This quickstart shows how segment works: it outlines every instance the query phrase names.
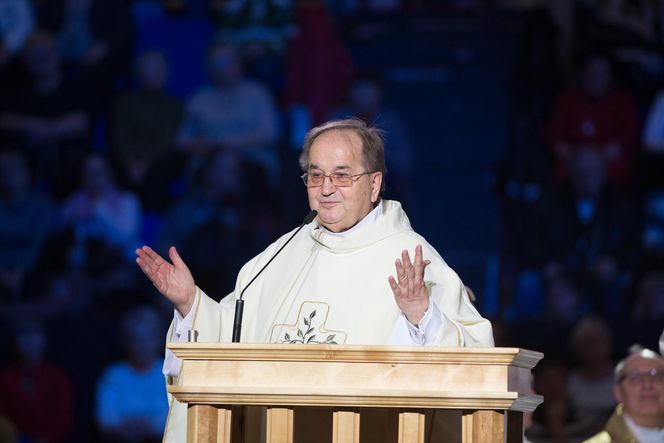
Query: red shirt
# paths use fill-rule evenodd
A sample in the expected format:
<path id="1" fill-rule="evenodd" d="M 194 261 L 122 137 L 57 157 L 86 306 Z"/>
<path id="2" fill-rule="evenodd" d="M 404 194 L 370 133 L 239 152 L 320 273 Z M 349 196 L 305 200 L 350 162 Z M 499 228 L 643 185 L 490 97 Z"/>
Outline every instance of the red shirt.
<path id="1" fill-rule="evenodd" d="M 608 173 L 610 181 L 617 183 L 625 183 L 631 179 L 633 152 L 637 144 L 639 132 L 639 124 L 634 104 L 630 96 L 620 90 L 612 90 L 602 97 L 592 97 L 577 88 L 561 95 L 556 101 L 551 119 L 546 129 L 545 140 L 553 147 L 557 143 L 569 143 L 574 150 L 583 145 L 603 150 L 607 143 L 616 142 L 622 146 L 622 150 L 619 156 L 608 165 Z M 567 165 L 561 161 L 556 167 L 555 177 L 559 182 L 567 177 Z"/>
<path id="2" fill-rule="evenodd" d="M 4 414 L 15 426 L 21 435 L 32 439 L 54 443 L 64 441 L 69 435 L 72 427 L 73 417 L 73 393 L 71 383 L 63 370 L 56 366 L 48 363 L 43 363 L 36 368 L 28 369 L 16 365 L 0 371 L 0 414 Z"/>

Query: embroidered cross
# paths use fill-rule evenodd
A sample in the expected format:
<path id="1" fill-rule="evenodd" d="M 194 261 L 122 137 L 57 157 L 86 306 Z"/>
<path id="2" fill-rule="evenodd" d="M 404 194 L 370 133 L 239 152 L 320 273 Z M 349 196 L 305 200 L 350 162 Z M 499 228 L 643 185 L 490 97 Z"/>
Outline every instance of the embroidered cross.
<path id="1" fill-rule="evenodd" d="M 297 319 L 294 324 L 275 324 L 272 328 L 270 339 L 270 343 L 311 344 L 337 344 L 345 342 L 347 334 L 341 331 L 329 330 L 324 327 L 329 313 L 330 307 L 327 303 L 319 302 L 303 302 L 298 313 Z"/>

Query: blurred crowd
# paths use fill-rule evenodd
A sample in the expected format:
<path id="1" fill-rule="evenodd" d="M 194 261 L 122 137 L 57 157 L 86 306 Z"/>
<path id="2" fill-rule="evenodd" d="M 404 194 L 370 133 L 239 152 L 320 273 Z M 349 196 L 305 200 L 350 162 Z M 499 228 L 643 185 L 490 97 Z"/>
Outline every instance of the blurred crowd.
<path id="1" fill-rule="evenodd" d="M 381 75 L 357 68 L 339 23 L 354 21 L 359 13 L 397 13 L 406 6 L 431 7 L 436 2 L 281 0 L 0 0 L 0 333 L 0 429 L 29 442 L 159 442 L 168 407 L 160 368 L 165 330 L 173 313 L 138 271 L 133 260 L 135 247 L 148 243 L 161 253 L 174 244 L 206 292 L 220 299 L 232 289 L 238 268 L 308 212 L 296 160 L 305 131 L 329 118 L 357 116 L 386 130 L 387 198 L 412 201 L 413 156 L 408 131 L 399 112 L 384 105 Z M 513 338 L 520 325 L 547 324 L 568 332 L 557 337 L 566 358 L 548 360 L 535 377 L 535 390 L 550 398 L 533 418 L 532 441 L 575 441 L 599 431 L 616 404 L 611 390 L 616 349 L 610 329 L 625 321 L 664 322 L 664 92 L 664 8 L 656 1 L 545 0 L 518 11 L 520 34 L 512 88 L 511 141 L 497 186 L 503 210 L 501 313 L 495 320 L 498 345 L 523 345 Z M 458 2 L 456 6 L 476 7 L 483 2 Z M 528 347 L 548 352 L 545 341 Z"/>
<path id="2" fill-rule="evenodd" d="M 664 144 L 664 95 L 664 9 L 661 2 L 617 0 L 607 2 L 552 0 L 537 5 L 524 14 L 513 78 L 510 148 L 500 171 L 498 185 L 504 220 L 501 285 L 503 307 L 501 320 L 521 331 L 528 330 L 537 337 L 530 341 L 530 348 L 540 339 L 540 347 L 547 355 L 535 374 L 534 390 L 545 396 L 545 402 L 535 411 L 532 427 L 525 433 L 532 442 L 572 442 L 585 440 L 602 429 L 615 407 L 613 367 L 634 340 L 647 340 L 650 345 L 658 338 L 664 323 Z M 664 389 L 659 389 L 660 404 L 664 404 Z"/>

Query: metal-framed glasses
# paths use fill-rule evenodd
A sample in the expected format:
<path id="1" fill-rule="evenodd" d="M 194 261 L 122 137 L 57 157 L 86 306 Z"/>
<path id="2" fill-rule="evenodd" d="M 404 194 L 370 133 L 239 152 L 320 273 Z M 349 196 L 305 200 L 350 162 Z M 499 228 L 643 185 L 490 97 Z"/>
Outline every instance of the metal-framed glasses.
<path id="1" fill-rule="evenodd" d="M 629 384 L 634 386 L 639 385 L 646 385 L 647 381 L 650 381 L 651 384 L 660 384 L 664 383 L 664 371 L 656 368 L 652 368 L 647 370 L 633 370 L 627 373 L 623 373 L 618 379 L 619 382 L 626 380 Z"/>
<path id="2" fill-rule="evenodd" d="M 329 174 L 325 174 L 320 171 L 311 171 L 303 174 L 301 177 L 306 187 L 318 187 L 323 185 L 325 178 L 329 178 L 335 187 L 350 187 L 360 176 L 371 174 L 371 172 L 365 172 L 357 174 L 352 174 L 345 172 L 337 172 Z"/>

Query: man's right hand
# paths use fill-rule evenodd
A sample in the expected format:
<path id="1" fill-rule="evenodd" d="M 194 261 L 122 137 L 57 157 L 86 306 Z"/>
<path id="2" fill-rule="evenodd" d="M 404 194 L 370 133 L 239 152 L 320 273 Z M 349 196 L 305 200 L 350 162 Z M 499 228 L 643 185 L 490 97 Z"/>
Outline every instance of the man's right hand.
<path id="1" fill-rule="evenodd" d="M 195 283 L 190 271 L 173 246 L 169 248 L 169 254 L 172 264 L 168 262 L 148 246 L 144 246 L 136 250 L 136 262 L 144 273 L 151 281 L 159 292 L 175 305 L 175 307 L 182 316 L 186 316 L 192 307 L 196 291 Z"/>

